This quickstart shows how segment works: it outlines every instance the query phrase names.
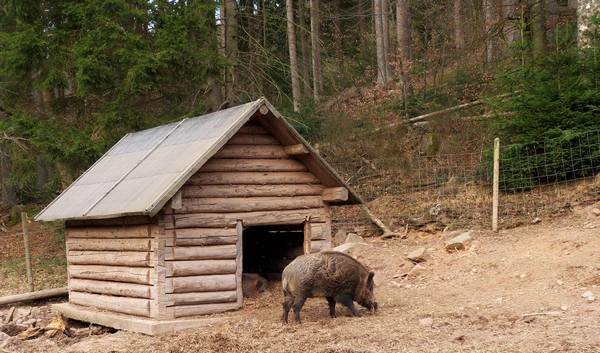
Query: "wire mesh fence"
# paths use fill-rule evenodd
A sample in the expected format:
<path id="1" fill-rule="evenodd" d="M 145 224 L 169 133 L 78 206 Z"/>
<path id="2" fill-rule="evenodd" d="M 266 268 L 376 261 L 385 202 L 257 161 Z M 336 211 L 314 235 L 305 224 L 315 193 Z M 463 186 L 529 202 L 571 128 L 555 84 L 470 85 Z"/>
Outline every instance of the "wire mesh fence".
<path id="1" fill-rule="evenodd" d="M 576 204 L 595 202 L 600 198 L 600 130 L 568 134 L 552 139 L 524 144 L 510 144 L 501 148 L 500 157 L 500 188 L 501 194 L 499 211 L 501 225 L 512 226 L 538 218 L 553 216 L 568 211 Z"/>
<path id="2" fill-rule="evenodd" d="M 334 163 L 334 167 L 343 175 L 345 181 L 357 191 L 370 205 L 374 212 L 394 228 L 421 227 L 434 228 L 457 227 L 476 224 L 481 226 L 489 221 L 491 213 L 491 170 L 485 162 L 483 152 L 427 156 L 418 156 L 409 159 L 393 158 L 370 160 L 362 158 L 357 161 L 340 163 Z M 344 220 L 346 224 L 352 221 Z"/>
<path id="3" fill-rule="evenodd" d="M 397 230 L 402 227 L 429 228 L 436 229 L 466 227 L 490 228 L 492 213 L 492 186 L 493 172 L 492 149 L 491 145 L 479 152 L 426 156 L 402 157 L 367 160 L 364 156 L 352 161 L 331 163 L 349 184 L 368 202 L 375 213 Z M 575 204 L 597 201 L 600 197 L 600 131 L 589 131 L 526 144 L 508 144 L 500 148 L 499 221 L 501 227 L 510 227 L 568 210 Z M 356 213 L 347 218 L 343 213 L 336 216 L 342 225 L 356 223 Z"/>
<path id="4" fill-rule="evenodd" d="M 29 250 L 31 257 L 31 266 L 34 290 L 39 290 L 60 287 L 66 285 L 66 267 L 64 239 L 64 233 L 61 225 L 53 224 L 43 224 L 27 220 L 27 226 Z M 26 260 L 26 248 L 21 223 L 17 223 L 6 227 L 5 231 L 0 232 L 0 296 L 29 292 L 31 288 L 28 279 Z"/>

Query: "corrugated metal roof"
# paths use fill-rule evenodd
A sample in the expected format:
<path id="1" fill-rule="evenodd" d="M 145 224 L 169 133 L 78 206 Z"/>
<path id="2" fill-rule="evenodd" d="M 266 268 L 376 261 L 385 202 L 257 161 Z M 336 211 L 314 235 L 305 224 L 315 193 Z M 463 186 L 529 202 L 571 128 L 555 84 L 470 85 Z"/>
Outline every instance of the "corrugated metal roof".
<path id="1" fill-rule="evenodd" d="M 197 117 L 176 122 L 126 135 L 49 205 L 37 215 L 36 220 L 48 221 L 55 220 L 109 218 L 133 215 L 155 215 L 186 181 L 235 134 L 264 103 L 276 117 L 281 117 L 265 99 L 262 98 L 256 101 Z M 324 168 L 342 185 L 344 184 L 328 165 L 317 156 Z M 352 196 L 356 201 L 361 200 L 351 191 Z"/>

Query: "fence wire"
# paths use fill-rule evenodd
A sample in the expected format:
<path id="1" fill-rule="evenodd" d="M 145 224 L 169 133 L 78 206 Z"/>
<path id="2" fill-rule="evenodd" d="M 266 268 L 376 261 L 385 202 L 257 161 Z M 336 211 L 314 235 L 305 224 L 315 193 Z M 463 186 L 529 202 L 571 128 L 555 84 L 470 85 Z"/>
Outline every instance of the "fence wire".
<path id="1" fill-rule="evenodd" d="M 374 159 L 358 158 L 350 162 L 333 162 L 332 164 L 348 183 L 369 203 L 370 208 L 393 228 L 408 227 L 436 230 L 443 228 L 473 227 L 490 228 L 492 209 L 492 145 L 480 152 L 440 155 Z M 511 227 L 540 218 L 553 216 L 571 209 L 576 204 L 600 201 L 600 130 L 567 134 L 558 138 L 526 144 L 510 144 L 500 147 L 500 180 L 499 221 L 501 227 Z M 357 223 L 357 213 L 335 213 L 338 227 L 351 226 Z"/>
<path id="2" fill-rule="evenodd" d="M 485 162 L 483 152 L 428 156 L 418 156 L 410 159 L 392 158 L 369 160 L 363 158 L 352 162 L 334 163 L 334 167 L 344 176 L 345 181 L 357 191 L 370 205 L 373 211 L 395 228 L 403 227 L 426 228 L 433 230 L 477 224 L 482 225 L 489 220 L 491 213 L 491 170 Z M 343 219 L 340 223 L 352 223 L 351 221 Z"/>
<path id="3" fill-rule="evenodd" d="M 60 287 L 66 285 L 66 262 L 64 240 L 64 233 L 61 225 L 49 224 L 42 224 L 37 222 L 29 221 L 27 225 L 31 258 L 34 290 L 39 290 Z M 0 296 L 29 292 L 29 287 L 26 267 L 24 237 L 21 230 L 22 224 L 18 223 L 6 227 L 5 231 L 0 232 Z"/>
<path id="4" fill-rule="evenodd" d="M 501 148 L 500 159 L 500 225 L 512 226 L 533 220 L 537 218 L 551 217 L 570 210 L 575 204 L 590 203 L 600 200 L 600 131 L 588 131 L 586 132 L 574 133 L 541 142 L 536 142 L 525 144 L 510 144 Z"/>

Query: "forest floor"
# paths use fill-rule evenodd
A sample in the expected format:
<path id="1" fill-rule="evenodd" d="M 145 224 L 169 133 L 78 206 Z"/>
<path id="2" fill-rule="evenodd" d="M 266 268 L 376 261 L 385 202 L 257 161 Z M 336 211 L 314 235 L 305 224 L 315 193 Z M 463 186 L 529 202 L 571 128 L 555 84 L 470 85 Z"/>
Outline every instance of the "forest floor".
<path id="1" fill-rule="evenodd" d="M 303 309 L 303 324 L 280 324 L 282 295 L 276 282 L 268 290 L 256 299 L 246 300 L 244 310 L 213 316 L 219 319 L 211 326 L 159 337 L 153 337 L 121 331 L 77 338 L 62 337 L 48 338 L 44 337 L 22 342 L 14 340 L 3 348 L 6 352 L 132 352 L 299 352 L 344 353 L 375 352 L 600 352 L 600 215 L 594 214 L 594 207 L 600 208 L 599 204 L 576 208 L 569 215 L 544 220 L 540 223 L 502 231 L 498 234 L 487 231 L 473 231 L 473 242 L 463 251 L 447 253 L 443 243 L 451 234 L 410 232 L 407 239 L 382 240 L 377 238 L 367 238 L 368 244 L 354 249 L 353 254 L 376 271 L 376 295 L 380 308 L 374 316 L 362 309 L 362 317 L 349 317 L 345 308 L 338 307 L 338 318 L 329 319 L 325 299 L 309 299 Z M 406 253 L 420 247 L 427 248 L 427 260 L 407 277 L 402 276 L 416 266 L 406 259 Z M 589 290 L 598 298 L 592 301 L 581 296 Z M 0 308 L 0 320 L 8 309 Z"/>

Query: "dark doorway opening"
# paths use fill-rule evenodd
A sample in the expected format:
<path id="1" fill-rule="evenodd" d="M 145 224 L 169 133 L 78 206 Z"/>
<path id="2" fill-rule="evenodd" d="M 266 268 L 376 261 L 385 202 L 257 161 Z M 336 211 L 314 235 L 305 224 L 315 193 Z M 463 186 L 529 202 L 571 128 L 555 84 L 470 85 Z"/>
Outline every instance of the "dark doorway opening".
<path id="1" fill-rule="evenodd" d="M 303 253 L 304 235 L 304 227 L 302 223 L 297 225 L 257 226 L 245 228 L 243 232 L 243 273 L 256 273 L 270 280 L 280 280 L 283 269 L 295 258 Z"/>

